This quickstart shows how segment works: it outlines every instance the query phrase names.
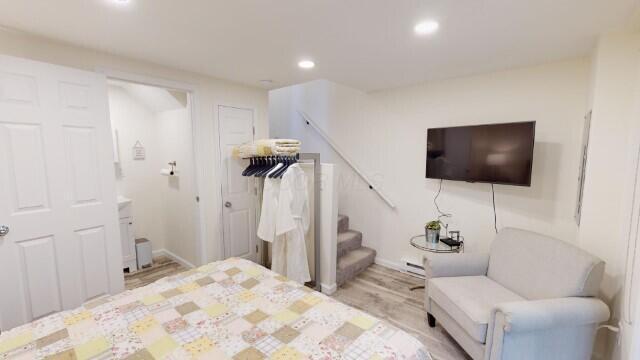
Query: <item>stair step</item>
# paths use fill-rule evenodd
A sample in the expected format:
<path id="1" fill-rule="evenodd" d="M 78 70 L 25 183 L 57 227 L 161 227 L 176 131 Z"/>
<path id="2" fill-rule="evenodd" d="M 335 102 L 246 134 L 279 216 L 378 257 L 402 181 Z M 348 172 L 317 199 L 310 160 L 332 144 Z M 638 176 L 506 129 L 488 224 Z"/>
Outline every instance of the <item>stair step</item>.
<path id="1" fill-rule="evenodd" d="M 365 247 L 361 247 L 357 249 L 349 252 L 338 258 L 337 266 L 336 281 L 339 286 L 345 283 L 345 282 L 354 278 L 369 266 L 375 262 L 376 251 L 370 248 Z"/>
<path id="2" fill-rule="evenodd" d="M 338 233 L 337 240 L 337 256 L 340 257 L 350 251 L 355 250 L 361 247 L 362 243 L 362 233 L 358 231 L 350 230 Z"/>
<path id="3" fill-rule="evenodd" d="M 347 232 L 345 231 L 349 230 L 349 220 L 348 216 L 342 215 L 338 215 L 338 233 Z"/>

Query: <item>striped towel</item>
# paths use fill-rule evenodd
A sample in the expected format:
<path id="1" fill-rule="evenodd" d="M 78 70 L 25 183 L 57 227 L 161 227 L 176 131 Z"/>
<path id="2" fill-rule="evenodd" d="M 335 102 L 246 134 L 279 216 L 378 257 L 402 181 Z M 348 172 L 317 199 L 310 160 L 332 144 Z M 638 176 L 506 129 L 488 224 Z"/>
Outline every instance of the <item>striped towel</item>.
<path id="1" fill-rule="evenodd" d="M 291 139 L 263 139 L 259 140 L 255 140 L 254 144 L 266 146 L 298 146 L 299 148 L 300 144 L 301 144 L 299 140 Z"/>
<path id="2" fill-rule="evenodd" d="M 237 158 L 248 158 L 258 156 L 278 156 L 276 155 L 288 156 L 297 154 L 300 150 L 300 141 L 291 139 L 262 139 L 249 143 L 235 146 L 232 151 L 232 157 Z"/>

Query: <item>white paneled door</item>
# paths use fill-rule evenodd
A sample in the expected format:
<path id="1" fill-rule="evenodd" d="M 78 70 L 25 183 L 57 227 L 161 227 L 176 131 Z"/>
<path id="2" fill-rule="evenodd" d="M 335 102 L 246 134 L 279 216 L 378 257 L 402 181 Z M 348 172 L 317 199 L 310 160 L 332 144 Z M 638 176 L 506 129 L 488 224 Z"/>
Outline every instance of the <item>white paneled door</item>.
<path id="1" fill-rule="evenodd" d="M 254 132 L 253 110 L 224 106 L 219 106 L 218 111 L 221 161 L 223 170 L 222 183 L 224 248 L 225 258 L 232 257 L 242 257 L 256 262 L 257 248 L 256 241 L 255 190 L 253 178 L 241 176 L 243 171 L 247 165 L 246 161 L 231 158 L 231 153 L 233 146 L 253 141 Z"/>
<path id="2" fill-rule="evenodd" d="M 88 300 L 109 293 L 123 291 L 122 259 L 120 249 L 114 174 L 105 77 L 98 74 L 6 56 L 0 56 L 0 200 L 0 236 L 0 274 L 0 329 L 7 329 L 60 310 L 74 308 Z"/>

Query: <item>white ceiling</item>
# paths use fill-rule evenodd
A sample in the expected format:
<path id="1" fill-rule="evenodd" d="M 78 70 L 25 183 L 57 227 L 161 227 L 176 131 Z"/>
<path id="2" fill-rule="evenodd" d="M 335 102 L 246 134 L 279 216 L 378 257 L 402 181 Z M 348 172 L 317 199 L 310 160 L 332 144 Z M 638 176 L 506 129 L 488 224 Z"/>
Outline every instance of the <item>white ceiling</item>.
<path id="1" fill-rule="evenodd" d="M 274 83 L 267 87 L 277 87 L 320 78 L 324 78 L 363 90 L 391 88 L 430 80 L 499 70 L 585 55 L 592 49 L 598 34 L 629 22 L 637 6 L 637 0 L 276 0 L 131 0 L 124 6 L 113 0 L 0 0 L 0 24 L 6 26 L 87 47 L 258 86 L 261 79 L 272 79 Z M 413 34 L 414 23 L 427 18 L 437 19 L 441 26 L 436 35 L 420 38 Z M 295 65 L 304 56 L 316 61 L 316 69 L 303 71 Z"/>

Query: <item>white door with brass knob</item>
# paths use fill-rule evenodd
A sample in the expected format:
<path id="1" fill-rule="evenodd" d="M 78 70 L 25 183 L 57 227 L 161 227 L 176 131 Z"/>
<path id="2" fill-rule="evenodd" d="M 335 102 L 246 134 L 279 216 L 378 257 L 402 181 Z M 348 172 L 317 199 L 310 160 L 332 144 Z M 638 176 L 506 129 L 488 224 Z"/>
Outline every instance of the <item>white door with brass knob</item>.
<path id="1" fill-rule="evenodd" d="M 0 175 L 0 289 L 0 329 L 5 330 L 61 310 L 75 308 L 91 298 L 123 291 L 120 246 L 118 240 L 118 228 L 110 129 L 107 105 L 106 78 L 98 74 L 0 55 L 0 163 L 4 165 Z"/>
<path id="2" fill-rule="evenodd" d="M 249 162 L 230 158 L 231 150 L 234 146 L 248 142 L 253 141 L 253 110 L 224 106 L 219 106 L 218 111 L 221 161 L 223 174 L 222 179 L 222 188 L 223 250 L 224 257 L 242 257 L 256 262 L 257 246 L 255 200 L 255 193 L 254 178 L 242 177 L 242 172 Z"/>

